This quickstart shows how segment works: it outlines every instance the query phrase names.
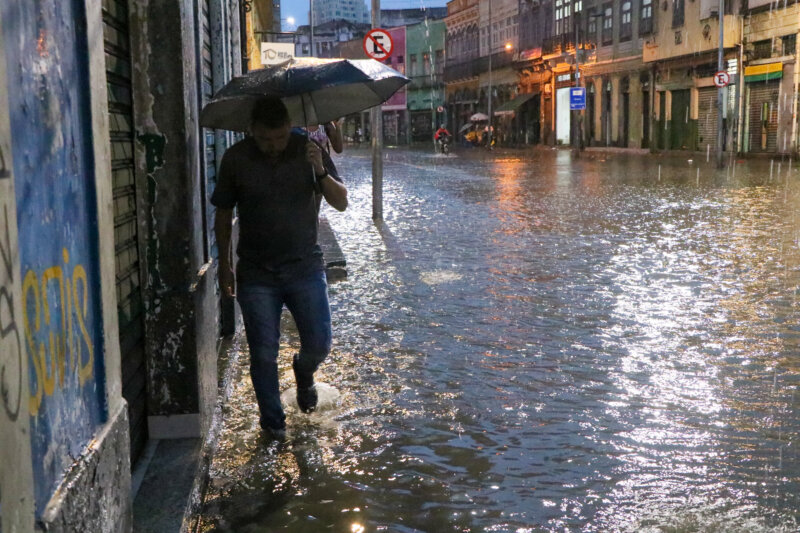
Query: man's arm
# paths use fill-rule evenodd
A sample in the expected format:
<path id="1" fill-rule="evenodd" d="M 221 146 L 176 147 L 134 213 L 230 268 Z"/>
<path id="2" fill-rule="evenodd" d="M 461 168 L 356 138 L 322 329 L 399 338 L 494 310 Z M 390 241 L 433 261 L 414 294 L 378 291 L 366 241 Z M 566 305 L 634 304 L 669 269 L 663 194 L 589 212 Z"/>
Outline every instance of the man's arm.
<path id="1" fill-rule="evenodd" d="M 232 227 L 233 209 L 225 209 L 217 208 L 215 218 L 215 223 L 214 227 L 219 253 L 219 270 L 218 274 L 220 287 L 224 294 L 230 297 L 235 297 L 234 282 L 234 276 L 232 266 L 232 258 L 231 241 Z"/>
<path id="2" fill-rule="evenodd" d="M 312 168 L 325 200 L 333 207 L 339 211 L 343 211 L 348 207 L 347 190 L 343 184 L 331 177 L 324 165 L 322 150 L 315 142 L 309 141 L 306 146 L 306 156 L 308 160 L 312 165 Z"/>
<path id="3" fill-rule="evenodd" d="M 345 211 L 348 205 L 347 190 L 343 184 L 331 177 L 326 173 L 325 177 L 319 180 L 318 181 L 324 197 L 327 202 L 333 207 L 339 211 Z"/>
<path id="4" fill-rule="evenodd" d="M 331 144 L 332 149 L 337 153 L 342 153 L 343 149 L 343 138 L 341 130 L 340 124 L 336 122 L 330 122 L 324 126 L 326 133 Z"/>

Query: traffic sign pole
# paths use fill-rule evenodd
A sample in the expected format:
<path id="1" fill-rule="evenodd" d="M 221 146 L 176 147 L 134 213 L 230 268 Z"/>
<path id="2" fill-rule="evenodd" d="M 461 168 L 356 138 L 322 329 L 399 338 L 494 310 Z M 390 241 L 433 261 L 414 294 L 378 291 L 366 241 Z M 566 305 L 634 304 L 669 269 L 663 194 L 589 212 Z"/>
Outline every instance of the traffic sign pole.
<path id="1" fill-rule="evenodd" d="M 371 134 L 372 156 L 372 193 L 373 221 L 383 221 L 383 171 L 382 156 L 383 138 L 382 109 L 380 104 L 371 109 L 371 126 L 372 130 Z M 372 25 L 373 31 L 380 28 L 380 0 L 372 0 L 371 6 L 372 10 Z M 386 57 L 390 56 L 387 52 Z"/>
<path id="2" fill-rule="evenodd" d="M 718 114 L 716 157 L 717 168 L 723 168 L 723 155 L 722 146 L 724 137 L 723 126 L 723 87 L 718 87 L 718 100 L 717 104 Z M 722 72 L 724 68 L 724 0 L 719 0 L 718 13 L 719 31 L 718 54 L 718 71 Z"/>

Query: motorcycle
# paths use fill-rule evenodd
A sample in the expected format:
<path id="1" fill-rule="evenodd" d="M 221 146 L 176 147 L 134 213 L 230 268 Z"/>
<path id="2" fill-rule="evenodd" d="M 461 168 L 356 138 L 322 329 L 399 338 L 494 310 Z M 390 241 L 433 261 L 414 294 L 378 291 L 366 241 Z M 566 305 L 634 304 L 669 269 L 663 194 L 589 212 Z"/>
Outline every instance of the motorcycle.
<path id="1" fill-rule="evenodd" d="M 450 145 L 451 140 L 449 135 L 442 135 L 437 141 L 440 151 L 444 155 L 449 155 Z"/>

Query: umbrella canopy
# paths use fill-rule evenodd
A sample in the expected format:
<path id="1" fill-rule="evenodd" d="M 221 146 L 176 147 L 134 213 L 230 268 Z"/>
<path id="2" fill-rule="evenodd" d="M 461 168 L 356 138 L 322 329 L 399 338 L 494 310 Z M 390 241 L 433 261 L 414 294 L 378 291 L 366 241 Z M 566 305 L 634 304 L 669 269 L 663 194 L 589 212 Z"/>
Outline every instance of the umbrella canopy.
<path id="1" fill-rule="evenodd" d="M 462 133 L 467 130 L 473 127 L 473 124 L 471 123 L 466 123 L 466 124 L 462 126 L 459 130 L 459 133 Z"/>
<path id="2" fill-rule="evenodd" d="M 481 113 L 476 113 L 471 116 L 469 120 L 473 122 L 483 121 L 487 121 L 489 117 L 485 114 Z"/>
<path id="3" fill-rule="evenodd" d="M 287 107 L 293 127 L 321 124 L 381 104 L 411 80 L 395 70 L 375 60 L 320 59 L 316 58 L 295 58 L 284 63 L 253 71 L 235 78 L 223 87 L 202 110 L 200 124 L 205 127 L 247 132 L 250 124 L 250 116 L 253 104 L 262 96 L 280 96 Z"/>

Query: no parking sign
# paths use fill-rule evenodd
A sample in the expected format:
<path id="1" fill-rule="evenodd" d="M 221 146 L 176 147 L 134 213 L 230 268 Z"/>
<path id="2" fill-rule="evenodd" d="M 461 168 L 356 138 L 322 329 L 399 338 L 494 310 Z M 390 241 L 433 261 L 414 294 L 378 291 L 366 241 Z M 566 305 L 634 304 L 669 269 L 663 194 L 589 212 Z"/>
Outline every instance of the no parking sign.
<path id="1" fill-rule="evenodd" d="M 368 57 L 375 59 L 379 61 L 383 61 L 390 56 L 393 48 L 393 41 L 391 35 L 385 29 L 373 29 L 365 35 L 363 42 L 363 48 Z"/>

